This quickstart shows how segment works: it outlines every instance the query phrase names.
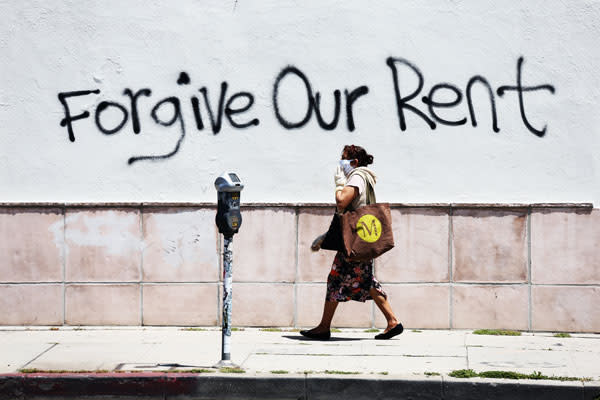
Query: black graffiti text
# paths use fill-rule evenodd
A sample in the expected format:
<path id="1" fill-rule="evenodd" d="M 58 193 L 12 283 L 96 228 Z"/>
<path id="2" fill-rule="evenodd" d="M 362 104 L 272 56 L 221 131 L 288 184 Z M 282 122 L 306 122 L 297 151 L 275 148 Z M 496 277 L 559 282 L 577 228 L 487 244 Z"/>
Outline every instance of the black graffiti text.
<path id="1" fill-rule="evenodd" d="M 386 62 L 391 71 L 400 129 L 404 132 L 407 128 L 407 124 L 405 112 L 410 112 L 422 119 L 431 129 L 436 129 L 436 123 L 449 126 L 459 126 L 467 123 L 467 116 L 460 116 L 454 119 L 447 119 L 439 115 L 439 109 L 451 109 L 456 107 L 462 102 L 463 94 L 459 87 L 450 83 L 439 83 L 432 86 L 429 91 L 421 100 L 426 106 L 427 112 L 419 109 L 415 102 L 424 85 L 424 76 L 417 66 L 403 58 L 389 57 Z M 523 86 L 522 72 L 524 60 L 521 56 L 517 62 L 516 84 L 499 86 L 496 91 L 497 96 L 503 97 L 509 91 L 516 92 L 519 105 L 521 120 L 528 130 L 539 137 L 543 137 L 546 132 L 546 125 L 541 129 L 535 128 L 527 117 L 525 109 L 525 94 L 544 90 L 554 94 L 555 90 L 554 86 L 548 84 L 533 86 Z M 472 90 L 474 85 L 482 86 L 488 92 L 493 132 L 500 132 L 494 91 L 487 79 L 479 75 L 475 75 L 467 82 L 465 91 L 468 108 L 468 113 L 472 126 L 477 126 L 477 120 L 473 105 Z M 408 95 L 401 93 L 399 66 L 409 70 L 418 80 L 417 87 Z M 445 92 L 453 98 L 449 101 L 437 101 L 438 94 Z"/>
<path id="2" fill-rule="evenodd" d="M 333 116 L 327 122 L 323 116 L 324 112 L 321 108 L 321 92 L 314 92 L 310 82 L 304 73 L 294 66 L 287 66 L 277 75 L 273 88 L 273 106 L 276 118 L 280 125 L 287 129 L 294 129 L 303 127 L 309 122 L 314 112 L 318 125 L 325 130 L 334 130 L 337 126 L 339 121 L 341 110 L 341 93 L 339 89 L 334 90 L 333 94 L 334 102 Z M 286 116 L 282 115 L 280 104 L 280 85 L 284 78 L 288 76 L 295 76 L 302 81 L 305 89 L 306 103 L 306 112 L 303 118 L 298 121 L 290 121 Z M 366 95 L 369 91 L 368 87 L 364 85 L 350 91 L 347 89 L 344 90 L 346 124 L 348 131 L 354 131 L 356 127 L 354 122 L 353 105 L 359 97 Z"/>
<path id="3" fill-rule="evenodd" d="M 165 154 L 133 156 L 129 158 L 128 163 L 132 164 L 143 160 L 156 161 L 169 158 L 178 153 L 186 135 L 186 126 L 182 109 L 182 100 L 176 96 L 169 96 L 158 101 L 149 108 L 147 103 L 150 99 L 142 101 L 143 98 L 149 98 L 153 95 L 151 88 L 143 88 L 136 90 L 125 88 L 122 93 L 129 100 L 126 104 L 113 100 L 102 100 L 93 111 L 94 115 L 93 119 L 97 129 L 104 135 L 114 135 L 121 131 L 130 119 L 133 133 L 140 134 L 143 129 L 139 116 L 141 109 L 148 111 L 155 124 L 166 127 L 170 127 L 177 124 L 179 128 L 179 137 L 173 149 Z M 244 113 L 250 110 L 254 103 L 254 95 L 246 91 L 241 91 L 228 94 L 229 86 L 227 82 L 222 82 L 216 100 L 212 99 L 208 88 L 204 87 L 199 88 L 197 94 L 189 96 L 189 108 L 197 130 L 201 131 L 208 127 L 214 135 L 218 134 L 222 129 L 224 117 L 232 128 L 241 129 L 259 125 L 260 121 L 256 118 L 247 117 Z M 88 110 L 76 115 L 72 115 L 68 99 L 93 95 L 100 95 L 100 89 L 66 92 L 59 92 L 58 98 L 63 107 L 64 117 L 60 122 L 61 127 L 67 127 L 68 137 L 71 142 L 75 142 L 76 138 L 74 122 L 89 118 L 91 114 Z M 116 125 L 108 127 L 101 116 L 110 108 L 120 114 L 120 119 Z M 178 85 L 190 85 L 190 79 L 187 73 L 181 72 L 177 81 Z M 170 118 L 164 118 L 165 109 L 170 111 Z"/>
<path id="4" fill-rule="evenodd" d="M 248 91 L 233 91 L 227 81 L 223 81 L 218 87 L 210 89 L 206 86 L 192 89 L 190 75 L 185 72 L 180 72 L 176 82 L 179 87 L 191 89 L 185 96 L 167 96 L 156 99 L 152 89 L 148 87 L 123 89 L 120 99 L 102 99 L 94 109 L 73 114 L 72 110 L 77 102 L 89 96 L 101 96 L 101 90 L 97 88 L 58 93 L 58 99 L 63 109 L 64 116 L 59 125 L 66 128 L 69 141 L 75 142 L 77 136 L 76 131 L 88 121 L 102 134 L 108 136 L 118 134 L 129 126 L 133 135 L 140 135 L 145 130 L 140 115 L 148 115 L 154 125 L 177 129 L 178 139 L 170 150 L 159 154 L 131 156 L 128 160 L 129 165 L 141 161 L 158 161 L 170 158 L 179 152 L 189 129 L 219 134 L 225 126 L 234 129 L 245 129 L 258 126 L 261 121 L 251 115 L 255 100 L 254 94 Z M 555 93 L 555 88 L 552 84 L 526 85 L 523 72 L 524 58 L 519 56 L 516 65 L 516 78 L 514 83 L 494 87 L 483 75 L 474 75 L 462 86 L 446 82 L 435 83 L 425 91 L 425 77 L 417 65 L 402 57 L 387 57 L 386 63 L 392 78 L 390 87 L 394 97 L 400 131 L 408 130 L 408 119 L 420 121 L 417 125 L 434 130 L 439 125 L 458 127 L 469 123 L 476 128 L 480 119 L 489 119 L 492 132 L 500 132 L 500 117 L 497 107 L 498 98 L 518 102 L 520 118 L 527 130 L 538 137 L 544 137 L 547 131 L 547 125 L 528 117 L 526 106 L 533 96 L 547 96 L 546 92 Z M 277 123 L 288 131 L 306 126 L 314 118 L 319 128 L 326 131 L 341 129 L 353 132 L 357 127 L 354 105 L 359 101 L 363 102 L 370 90 L 367 85 L 335 90 L 329 94 L 315 90 L 306 74 L 295 66 L 289 65 L 279 71 L 272 84 L 272 109 Z M 293 117 L 285 113 L 291 95 L 300 100 L 300 117 Z M 290 92 L 281 84 L 285 80 L 294 80 L 301 85 L 299 90 Z M 473 93 L 474 89 L 484 94 L 484 101 L 475 104 Z M 411 81 L 414 87 L 406 89 Z"/>

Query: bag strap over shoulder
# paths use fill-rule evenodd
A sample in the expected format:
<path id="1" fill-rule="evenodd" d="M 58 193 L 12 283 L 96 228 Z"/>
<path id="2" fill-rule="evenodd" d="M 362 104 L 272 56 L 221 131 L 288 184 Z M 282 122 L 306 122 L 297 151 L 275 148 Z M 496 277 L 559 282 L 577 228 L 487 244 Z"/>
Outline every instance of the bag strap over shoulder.
<path id="1" fill-rule="evenodd" d="M 368 205 L 377 203 L 376 202 L 376 197 L 374 189 L 371 184 L 367 181 L 366 182 L 365 188 L 366 192 L 366 204 Z"/>
<path id="2" fill-rule="evenodd" d="M 376 202 L 376 198 L 375 194 L 374 185 L 376 181 L 376 177 L 374 173 L 366 167 L 358 167 L 351 173 L 351 177 L 354 174 L 358 174 L 365 182 L 365 195 L 366 205 L 375 204 Z"/>

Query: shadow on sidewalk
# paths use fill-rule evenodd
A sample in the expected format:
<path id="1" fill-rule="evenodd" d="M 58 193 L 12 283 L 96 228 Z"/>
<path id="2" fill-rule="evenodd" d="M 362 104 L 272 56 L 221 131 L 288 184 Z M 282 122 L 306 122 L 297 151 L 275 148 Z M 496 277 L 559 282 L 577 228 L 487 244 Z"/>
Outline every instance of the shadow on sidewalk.
<path id="1" fill-rule="evenodd" d="M 333 337 L 329 338 L 331 339 L 326 340 L 322 340 L 312 339 L 299 335 L 297 336 L 281 336 L 284 338 L 295 340 L 307 341 L 316 342 L 325 342 L 346 341 L 353 341 L 368 340 L 370 339 L 360 338 L 353 338 Z"/>

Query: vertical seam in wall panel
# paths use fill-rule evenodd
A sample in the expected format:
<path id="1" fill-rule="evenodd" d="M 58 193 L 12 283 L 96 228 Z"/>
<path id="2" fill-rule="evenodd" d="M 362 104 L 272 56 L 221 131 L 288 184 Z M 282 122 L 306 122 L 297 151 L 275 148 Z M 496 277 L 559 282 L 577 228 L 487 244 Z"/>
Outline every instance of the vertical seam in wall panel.
<path id="1" fill-rule="evenodd" d="M 297 328 L 297 303 L 298 295 L 297 290 L 298 292 L 298 287 L 294 282 L 293 289 L 293 302 L 294 306 L 293 317 L 293 321 L 292 326 L 293 328 Z"/>
<path id="2" fill-rule="evenodd" d="M 375 306 L 375 302 L 371 302 L 371 328 L 375 328 L 376 322 L 375 320 L 376 316 Z"/>
<path id="3" fill-rule="evenodd" d="M 143 326 L 144 324 L 144 319 L 143 296 L 143 282 L 144 278 L 143 274 L 144 252 L 145 248 L 144 235 L 144 223 L 143 219 L 144 215 L 143 205 L 140 205 L 140 217 L 139 215 L 140 220 L 139 224 L 140 226 L 140 236 L 141 240 L 140 247 L 141 252 L 140 257 L 139 271 L 140 299 L 140 325 Z"/>
<path id="4" fill-rule="evenodd" d="M 296 235 L 295 252 L 295 270 L 294 285 L 293 308 L 294 306 L 293 313 L 293 321 L 292 326 L 297 328 L 297 305 L 298 301 L 297 294 L 297 284 L 299 277 L 299 221 L 300 207 L 296 206 L 295 209 L 295 231 Z"/>
<path id="5" fill-rule="evenodd" d="M 449 282 L 449 328 L 453 330 L 453 290 L 454 286 L 453 273 L 453 248 L 452 250 L 453 242 L 453 209 L 451 206 L 448 211 L 449 215 L 448 242 L 448 260 Z"/>
<path id="6" fill-rule="evenodd" d="M 217 302 L 217 309 L 215 323 L 218 328 L 219 318 L 218 302 L 219 292 L 219 284 L 217 283 L 213 285 L 216 290 Z"/>
<path id="7" fill-rule="evenodd" d="M 527 246 L 527 271 L 528 293 L 528 330 L 532 332 L 532 287 L 531 264 L 531 228 L 532 208 L 528 206 L 526 230 Z"/>
<path id="8" fill-rule="evenodd" d="M 62 207 L 63 217 L 63 233 L 62 256 L 62 284 L 63 288 L 62 305 L 63 311 L 63 325 L 67 324 L 66 323 L 66 260 L 67 256 L 66 243 L 66 205 Z"/>

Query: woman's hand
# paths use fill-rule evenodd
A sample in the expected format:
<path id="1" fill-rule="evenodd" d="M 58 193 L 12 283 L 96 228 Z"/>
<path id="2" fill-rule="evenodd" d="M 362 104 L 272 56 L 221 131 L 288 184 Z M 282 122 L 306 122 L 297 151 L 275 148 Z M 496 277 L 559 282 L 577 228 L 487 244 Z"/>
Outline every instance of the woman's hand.
<path id="1" fill-rule="evenodd" d="M 352 202 L 358 195 L 359 191 L 357 187 L 351 186 L 346 186 L 340 190 L 336 190 L 335 196 L 336 198 L 336 202 L 337 208 L 339 212 L 343 212 Z"/>
<path id="2" fill-rule="evenodd" d="M 340 165 L 338 165 L 335 172 L 334 176 L 334 180 L 336 187 L 336 191 L 338 188 L 342 188 L 345 186 L 346 182 L 347 181 L 344 173 Z"/>

